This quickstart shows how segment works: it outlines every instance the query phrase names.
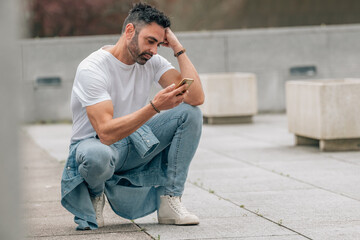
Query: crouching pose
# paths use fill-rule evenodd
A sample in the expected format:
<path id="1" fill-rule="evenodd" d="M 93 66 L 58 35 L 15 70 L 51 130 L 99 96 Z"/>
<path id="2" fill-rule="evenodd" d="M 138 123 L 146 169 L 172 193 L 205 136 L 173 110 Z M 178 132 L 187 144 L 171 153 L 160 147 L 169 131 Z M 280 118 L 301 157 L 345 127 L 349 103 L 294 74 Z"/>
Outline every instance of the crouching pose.
<path id="1" fill-rule="evenodd" d="M 73 116 L 73 128 L 69 156 L 63 172 L 61 187 L 62 191 L 61 204 L 74 215 L 78 230 L 95 229 L 104 225 L 103 210 L 106 196 L 111 207 L 119 216 L 129 219 L 135 219 L 157 211 L 159 224 L 191 225 L 200 223 L 198 217 L 186 210 L 181 201 L 189 166 L 199 143 L 202 126 L 202 114 L 197 106 L 203 103 L 204 95 L 199 77 L 185 50 L 170 28 L 170 21 L 163 13 L 146 4 L 138 3 L 130 12 L 123 25 L 121 36 L 116 44 L 105 46 L 94 52 L 81 62 L 77 70 L 72 91 L 71 104 Z M 161 45 L 172 49 L 180 67 L 180 73 L 167 60 L 157 54 L 157 49 Z M 164 88 L 149 102 L 149 89 L 155 81 Z M 184 78 L 190 78 L 194 80 L 187 92 L 187 84 L 178 88 L 174 87 Z"/>

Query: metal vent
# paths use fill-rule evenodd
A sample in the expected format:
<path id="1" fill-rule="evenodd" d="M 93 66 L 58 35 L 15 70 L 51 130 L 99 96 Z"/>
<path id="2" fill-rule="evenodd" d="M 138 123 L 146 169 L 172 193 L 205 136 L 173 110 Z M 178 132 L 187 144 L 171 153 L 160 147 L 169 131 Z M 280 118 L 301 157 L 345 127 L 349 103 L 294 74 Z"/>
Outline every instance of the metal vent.
<path id="1" fill-rule="evenodd" d="M 298 66 L 296 67 L 291 67 L 290 70 L 290 75 L 293 76 L 307 76 L 309 77 L 314 76 L 318 73 L 317 72 L 316 66 Z"/>
<path id="2" fill-rule="evenodd" d="M 36 85 L 39 86 L 60 86 L 61 84 L 61 78 L 59 77 L 40 77 L 36 79 Z"/>

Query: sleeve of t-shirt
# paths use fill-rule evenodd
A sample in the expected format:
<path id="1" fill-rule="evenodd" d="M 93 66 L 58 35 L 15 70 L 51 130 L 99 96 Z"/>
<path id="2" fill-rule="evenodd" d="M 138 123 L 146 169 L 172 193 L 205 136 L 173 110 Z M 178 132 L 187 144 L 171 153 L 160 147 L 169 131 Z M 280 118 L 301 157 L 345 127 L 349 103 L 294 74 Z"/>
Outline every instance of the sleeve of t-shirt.
<path id="1" fill-rule="evenodd" d="M 155 55 L 157 56 L 154 60 L 154 66 L 153 64 L 155 76 L 154 77 L 154 82 L 158 83 L 158 82 L 163 74 L 169 70 L 171 69 L 175 69 L 170 62 L 163 57 L 159 55 Z"/>
<path id="2" fill-rule="evenodd" d="M 77 73 L 73 88 L 73 91 L 83 107 L 90 106 L 103 101 L 112 100 L 107 89 L 107 83 L 105 77 L 98 73 L 92 70 L 86 69 L 82 69 Z"/>

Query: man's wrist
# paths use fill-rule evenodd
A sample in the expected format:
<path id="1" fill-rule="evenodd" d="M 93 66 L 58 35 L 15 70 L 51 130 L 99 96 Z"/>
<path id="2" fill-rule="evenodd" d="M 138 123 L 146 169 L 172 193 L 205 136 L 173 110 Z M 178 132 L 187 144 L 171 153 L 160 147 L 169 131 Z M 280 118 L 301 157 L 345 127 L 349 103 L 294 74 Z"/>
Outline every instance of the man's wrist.
<path id="1" fill-rule="evenodd" d="M 174 52 L 174 55 L 178 53 L 179 52 L 185 48 L 180 44 L 181 45 L 177 45 L 177 46 L 172 48 Z"/>
<path id="2" fill-rule="evenodd" d="M 186 49 L 183 49 L 173 55 L 176 57 L 178 57 L 182 54 L 186 52 Z"/>
<path id="3" fill-rule="evenodd" d="M 158 113 L 160 113 L 160 110 L 156 107 L 152 101 L 151 99 L 149 102 L 154 110 Z"/>

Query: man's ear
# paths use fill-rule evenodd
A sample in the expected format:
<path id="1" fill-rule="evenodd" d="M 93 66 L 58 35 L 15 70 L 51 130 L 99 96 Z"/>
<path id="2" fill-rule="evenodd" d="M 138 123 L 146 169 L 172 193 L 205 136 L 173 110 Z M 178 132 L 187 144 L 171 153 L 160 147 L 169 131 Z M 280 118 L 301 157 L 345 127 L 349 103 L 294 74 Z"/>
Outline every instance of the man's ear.
<path id="1" fill-rule="evenodd" d="M 126 39 L 131 40 L 135 33 L 135 28 L 134 24 L 130 23 L 128 23 L 125 28 L 125 33 Z"/>

